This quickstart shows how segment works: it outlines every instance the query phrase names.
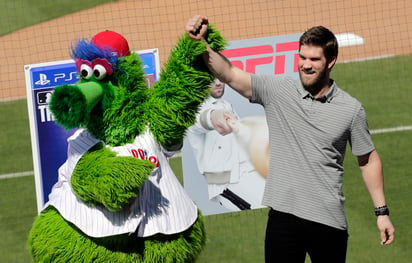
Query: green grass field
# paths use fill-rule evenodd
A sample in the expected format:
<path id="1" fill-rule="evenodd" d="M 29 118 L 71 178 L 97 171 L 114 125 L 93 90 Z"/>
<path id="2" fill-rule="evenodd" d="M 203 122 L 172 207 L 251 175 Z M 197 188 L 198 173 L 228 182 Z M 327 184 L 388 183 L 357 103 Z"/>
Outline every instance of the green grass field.
<path id="1" fill-rule="evenodd" d="M 379 246 L 379 235 L 376 226 L 372 203 L 364 185 L 354 158 L 349 150 L 345 162 L 344 190 L 347 199 L 346 208 L 349 224 L 349 242 L 347 262 L 376 263 L 382 262 L 405 263 L 410 262 L 412 255 L 410 248 L 412 244 L 412 233 L 411 226 L 412 210 L 409 206 L 412 200 L 410 168 L 412 137 L 412 131 L 401 131 L 389 133 L 374 134 L 373 138 L 384 164 L 387 201 L 391 209 L 391 218 L 396 228 L 396 243 L 386 247 Z M 405 70 L 412 68 L 412 56 L 406 56 L 336 65 L 333 75 L 340 87 L 346 90 L 363 102 L 368 114 L 370 129 L 376 129 L 412 125 L 411 109 L 412 91 L 410 87 L 412 76 Z M 198 262 L 263 262 L 263 244 L 267 210 L 261 209 L 252 211 L 209 216 L 205 217 L 208 242 Z M 3 236 L 0 240 L 0 262 L 30 262 L 30 258 L 26 250 L 26 243 L 28 232 L 37 213 L 33 175 L 19 178 L 0 179 L 0 232 Z M 29 171 L 33 170 L 26 100 L 0 102 L 0 155 L 3 161 L 0 167 L 0 174 Z M 182 177 L 180 159 L 172 159 L 172 164 L 178 176 Z"/>
<path id="2" fill-rule="evenodd" d="M 55 18 L 81 10 L 84 10 L 104 3 L 116 1 L 114 0 L 90 0 L 86 1 L 80 0 L 60 0 L 56 1 L 42 0 L 38 0 L 34 1 L 30 0 L 15 0 L 11 1 L 7 0 L 0 0 L 0 17 L 3 17 L 0 21 L 0 36 L 4 35 L 11 32 L 19 29 Z"/>

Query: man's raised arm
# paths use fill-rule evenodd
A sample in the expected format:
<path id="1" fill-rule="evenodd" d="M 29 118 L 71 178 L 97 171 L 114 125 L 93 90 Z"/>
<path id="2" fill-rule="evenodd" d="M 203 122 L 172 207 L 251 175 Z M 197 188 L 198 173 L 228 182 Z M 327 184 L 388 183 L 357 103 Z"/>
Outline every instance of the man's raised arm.
<path id="1" fill-rule="evenodd" d="M 207 47 L 207 51 L 203 56 L 206 63 L 211 71 L 218 79 L 227 84 L 236 91 L 246 98 L 250 99 L 252 95 L 251 84 L 251 78 L 250 74 L 238 68 L 233 66 L 228 59 L 221 54 L 215 51 L 210 47 L 205 39 L 205 37 L 208 31 L 208 25 L 209 23 L 207 17 L 199 15 L 196 15 L 188 20 L 186 24 L 185 29 L 191 39 L 205 42 Z"/>

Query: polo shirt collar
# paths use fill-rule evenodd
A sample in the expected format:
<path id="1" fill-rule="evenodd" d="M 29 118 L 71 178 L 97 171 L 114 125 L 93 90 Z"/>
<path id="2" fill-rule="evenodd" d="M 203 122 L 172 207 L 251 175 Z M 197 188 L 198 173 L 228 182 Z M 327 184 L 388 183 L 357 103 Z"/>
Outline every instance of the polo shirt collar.
<path id="1" fill-rule="evenodd" d="M 302 99 L 311 98 L 311 99 L 319 101 L 323 103 L 327 102 L 330 103 L 330 102 L 336 94 L 337 93 L 337 89 L 335 81 L 331 79 L 332 83 L 331 87 L 327 93 L 322 97 L 318 98 L 315 99 L 303 86 L 300 82 L 299 89 L 299 91 L 302 97 Z"/>

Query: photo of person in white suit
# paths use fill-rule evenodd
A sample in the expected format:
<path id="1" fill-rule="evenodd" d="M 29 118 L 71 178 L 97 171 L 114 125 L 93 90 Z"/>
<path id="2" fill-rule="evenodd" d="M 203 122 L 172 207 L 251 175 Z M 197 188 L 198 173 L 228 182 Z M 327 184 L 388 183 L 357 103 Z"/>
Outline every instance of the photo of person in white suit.
<path id="1" fill-rule="evenodd" d="M 265 181 L 264 177 L 252 163 L 246 150 L 251 147 L 246 147 L 251 141 L 251 131 L 243 128 L 245 126 L 241 121 L 229 102 L 222 98 L 225 88 L 225 84 L 216 79 L 211 86 L 209 98 L 205 100 L 198 112 L 196 123 L 188 129 L 187 136 L 190 143 L 197 165 L 199 171 L 204 177 L 207 183 L 209 201 L 210 200 L 217 203 L 231 211 L 237 211 L 264 207 L 261 204 L 264 188 Z M 243 136 L 241 139 L 239 135 Z"/>

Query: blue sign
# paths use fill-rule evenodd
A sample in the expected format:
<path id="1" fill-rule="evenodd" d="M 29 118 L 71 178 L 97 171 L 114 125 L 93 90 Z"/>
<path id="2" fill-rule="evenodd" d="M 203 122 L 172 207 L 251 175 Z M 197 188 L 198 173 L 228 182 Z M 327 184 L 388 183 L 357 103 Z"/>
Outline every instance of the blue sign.
<path id="1" fill-rule="evenodd" d="M 79 81 L 78 74 L 74 61 L 73 60 L 62 61 L 30 65 L 25 65 L 25 72 L 27 96 L 33 157 L 33 161 L 36 189 L 36 196 L 38 209 L 39 213 L 43 206 L 48 200 L 48 196 L 53 186 L 57 181 L 58 169 L 67 160 L 67 138 L 71 136 L 75 130 L 66 130 L 54 122 L 53 116 L 49 110 L 48 103 L 50 97 L 56 86 L 74 84 Z M 151 49 L 137 52 L 143 63 L 143 68 L 150 85 L 158 79 L 160 69 L 158 53 L 158 49 Z"/>

